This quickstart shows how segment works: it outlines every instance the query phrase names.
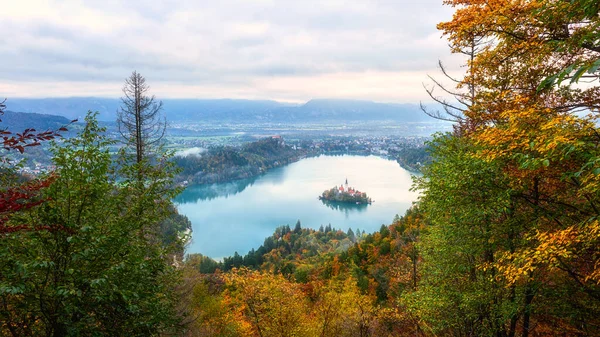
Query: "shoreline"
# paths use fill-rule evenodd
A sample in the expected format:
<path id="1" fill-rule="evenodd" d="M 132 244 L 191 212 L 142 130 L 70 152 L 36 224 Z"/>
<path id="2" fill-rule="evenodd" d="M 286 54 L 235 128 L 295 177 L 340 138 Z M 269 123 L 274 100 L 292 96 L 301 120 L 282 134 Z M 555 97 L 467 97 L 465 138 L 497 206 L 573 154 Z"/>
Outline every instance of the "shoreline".
<path id="1" fill-rule="evenodd" d="M 368 157 L 369 156 L 373 156 L 397 162 L 400 167 L 408 172 L 412 175 L 418 175 L 422 174 L 414 169 L 414 168 L 403 165 L 394 158 L 388 155 L 384 155 L 373 153 L 367 153 L 360 151 L 331 151 L 327 152 L 323 152 L 315 154 L 310 154 L 298 157 L 293 159 L 287 163 L 275 165 L 260 172 L 260 173 L 233 179 L 224 179 L 222 180 L 218 179 L 208 182 L 191 182 L 183 184 L 181 180 L 176 183 L 181 187 L 185 188 L 189 186 L 204 186 L 216 184 L 224 184 L 238 182 L 247 179 L 252 179 L 257 178 L 266 174 L 273 169 L 279 168 L 298 162 L 304 159 L 313 158 L 321 156 L 342 156 L 347 155 Z"/>

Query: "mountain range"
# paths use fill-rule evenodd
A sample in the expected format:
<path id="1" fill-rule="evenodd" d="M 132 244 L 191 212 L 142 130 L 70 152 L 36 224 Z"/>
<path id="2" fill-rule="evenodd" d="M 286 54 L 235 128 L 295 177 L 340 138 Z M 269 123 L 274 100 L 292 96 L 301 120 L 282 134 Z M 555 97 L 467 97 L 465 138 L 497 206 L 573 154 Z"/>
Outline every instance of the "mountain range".
<path id="1" fill-rule="evenodd" d="M 71 123 L 71 120 L 62 116 L 43 114 L 33 113 L 15 112 L 7 110 L 3 115 L 0 115 L 0 130 L 7 128 L 11 131 L 16 132 L 21 132 L 27 129 L 34 129 L 38 131 L 52 130 L 56 130 Z"/>
<path id="2" fill-rule="evenodd" d="M 169 122 L 191 122 L 198 121 L 219 122 L 262 123 L 266 122 L 287 123 L 324 122 L 326 121 L 339 122 L 382 121 L 409 122 L 430 122 L 435 121 L 423 113 L 417 104 L 403 104 L 379 103 L 370 101 L 329 99 L 314 99 L 302 104 L 295 104 L 266 100 L 216 99 L 163 99 L 163 110 Z M 7 109 L 14 111 L 36 113 L 62 116 L 71 119 L 81 119 L 90 110 L 99 112 L 99 120 L 106 121 L 115 121 L 121 101 L 117 98 L 79 97 L 76 98 L 43 98 L 39 99 L 25 98 L 15 98 L 7 100 Z"/>

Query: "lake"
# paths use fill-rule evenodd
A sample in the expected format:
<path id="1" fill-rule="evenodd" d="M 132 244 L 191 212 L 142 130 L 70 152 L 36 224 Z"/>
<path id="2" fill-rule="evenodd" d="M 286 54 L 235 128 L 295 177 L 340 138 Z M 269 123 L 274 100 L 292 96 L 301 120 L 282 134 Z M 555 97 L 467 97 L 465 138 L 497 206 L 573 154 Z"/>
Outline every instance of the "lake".
<path id="1" fill-rule="evenodd" d="M 270 170 L 260 177 L 221 184 L 189 186 L 175 200 L 180 213 L 186 215 L 193 224 L 193 242 L 186 248 L 186 253 L 199 253 L 217 259 L 238 253 L 244 255 L 252 248 L 257 249 L 277 227 L 288 224 L 293 227 L 299 219 L 303 228 L 317 228 L 330 224 L 336 229 L 373 232 L 379 229 L 382 224 L 389 225 L 396 214 L 402 215 L 417 198 L 418 194 L 409 190 L 412 184 L 411 173 L 399 166 L 397 162 L 375 156 L 364 156 L 345 155 L 341 156 L 322 156 L 304 159 L 286 166 Z M 347 178 L 350 186 L 367 193 L 374 201 L 371 205 L 328 205 L 319 200 L 318 196 L 326 189 L 343 184 Z"/>

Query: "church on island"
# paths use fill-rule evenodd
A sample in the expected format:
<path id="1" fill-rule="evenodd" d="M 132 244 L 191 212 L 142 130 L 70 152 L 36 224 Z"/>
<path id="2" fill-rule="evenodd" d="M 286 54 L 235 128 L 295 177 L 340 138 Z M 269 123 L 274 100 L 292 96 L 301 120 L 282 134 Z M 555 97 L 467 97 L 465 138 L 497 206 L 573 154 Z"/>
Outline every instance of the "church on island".
<path id="1" fill-rule="evenodd" d="M 348 181 L 346 178 L 345 184 L 343 184 L 338 187 L 336 186 L 330 189 L 323 192 L 319 199 L 322 200 L 339 202 L 361 204 L 371 204 L 373 201 L 368 197 L 366 193 L 353 188 L 348 185 Z"/>

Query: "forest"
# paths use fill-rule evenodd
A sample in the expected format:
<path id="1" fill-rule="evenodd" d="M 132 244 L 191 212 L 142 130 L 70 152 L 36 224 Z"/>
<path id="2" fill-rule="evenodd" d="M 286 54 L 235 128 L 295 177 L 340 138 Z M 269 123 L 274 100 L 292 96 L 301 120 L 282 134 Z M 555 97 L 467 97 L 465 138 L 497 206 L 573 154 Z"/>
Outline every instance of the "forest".
<path id="1" fill-rule="evenodd" d="M 463 336 L 527 337 L 534 336 L 600 336 L 600 137 L 597 120 L 600 113 L 600 3 L 595 0 L 564 1 L 554 0 L 507 1 L 445 0 L 454 11 L 452 19 L 437 26 L 450 42 L 451 52 L 465 56 L 464 74 L 458 79 L 440 63 L 442 81 L 433 77 L 427 92 L 444 107 L 440 111 L 424 109 L 427 115 L 454 122 L 454 131 L 436 135 L 428 145 L 431 160 L 414 180 L 414 189 L 422 193 L 411 209 L 374 233 L 335 230 L 330 224 L 318 230 L 282 225 L 255 250 L 216 261 L 201 255 L 182 256 L 190 221 L 176 214 L 171 201 L 179 191 L 173 183 L 178 171 L 169 153 L 155 145 L 161 134 L 160 104 L 147 94 L 145 80 L 135 72 L 126 82 L 120 117 L 124 145 L 116 157 L 107 150 L 115 141 L 107 138 L 91 111 L 77 136 L 52 144 L 54 172 L 26 180 L 9 164 L 7 153 L 28 151 L 45 142 L 59 139 L 70 125 L 46 132 L 2 130 L 0 190 L 0 335 L 13 336 Z M 211 176 L 248 174 L 222 171 L 230 161 L 242 171 L 255 166 L 265 169 L 288 157 L 279 140 L 273 137 L 244 148 L 244 155 L 225 149 L 194 159 L 181 159 L 184 174 L 193 175 L 201 164 Z M 140 131 L 152 128 L 152 137 Z"/>
<path id="2" fill-rule="evenodd" d="M 312 142 L 304 142 L 301 148 L 295 148 L 286 144 L 285 140 L 281 135 L 263 138 L 238 146 L 215 146 L 202 153 L 183 156 L 175 156 L 171 159 L 182 170 L 175 176 L 175 181 L 179 183 L 185 181 L 189 184 L 207 184 L 222 183 L 257 177 L 272 168 L 284 166 L 304 158 L 323 154 L 330 155 L 338 155 L 350 152 L 354 154 L 367 155 L 372 154 L 371 150 L 362 146 L 357 146 L 353 142 L 347 141 L 340 145 L 336 145 L 334 140 L 319 142 L 319 147 L 314 147 L 315 139 L 312 147 L 306 146 Z M 410 145 L 391 151 L 385 156 L 398 162 L 400 166 L 412 172 L 419 172 L 420 168 L 428 164 L 432 158 L 425 147 L 415 147 Z M 357 148 L 352 148 L 353 144 Z"/>
<path id="3" fill-rule="evenodd" d="M 429 164 L 431 161 L 430 151 L 426 148 L 416 147 L 407 147 L 397 151 L 390 151 L 389 157 L 394 159 L 398 162 L 400 166 L 412 172 L 420 172 L 421 168 Z"/>
<path id="4" fill-rule="evenodd" d="M 200 155 L 177 156 L 173 158 L 176 165 L 182 169 L 177 178 L 178 182 L 185 180 L 190 183 L 201 184 L 209 184 L 255 177 L 265 172 L 271 168 L 282 166 L 295 161 L 306 155 L 306 151 L 297 151 L 286 145 L 281 137 L 268 137 L 243 145 L 240 149 L 228 146 L 223 146 L 211 149 L 207 153 Z"/>
<path id="5" fill-rule="evenodd" d="M 444 2 L 456 10 L 452 19 L 437 26 L 451 42 L 452 52 L 467 56 L 463 78 L 452 77 L 441 64 L 441 75 L 456 83 L 455 87 L 442 87 L 439 79 L 426 89 L 445 108 L 425 113 L 456 123 L 452 133 L 438 134 L 429 144 L 431 161 L 415 181 L 415 188 L 423 192 L 413 209 L 376 233 L 355 236 L 338 231 L 281 228 L 261 247 L 245 256 L 235 255 L 219 264 L 204 257 L 190 257 L 198 283 L 190 300 L 198 319 L 191 335 L 202 336 L 524 336 L 600 336 L 600 287 L 599 162 L 597 117 L 599 112 L 600 43 L 600 4 L 595 1 L 471 1 L 456 0 Z"/>

